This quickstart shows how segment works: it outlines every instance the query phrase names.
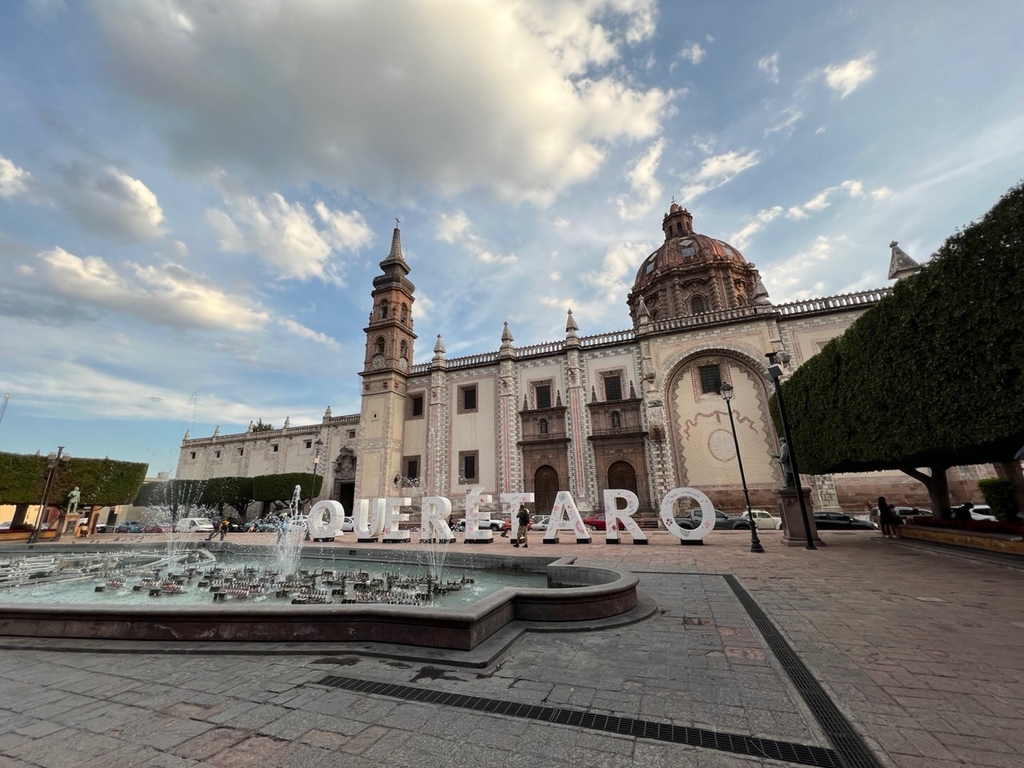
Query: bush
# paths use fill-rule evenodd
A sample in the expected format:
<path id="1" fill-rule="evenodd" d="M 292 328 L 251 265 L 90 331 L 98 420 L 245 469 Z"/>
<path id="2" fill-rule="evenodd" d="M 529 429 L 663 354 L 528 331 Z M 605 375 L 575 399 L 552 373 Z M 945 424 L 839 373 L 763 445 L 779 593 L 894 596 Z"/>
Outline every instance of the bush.
<path id="1" fill-rule="evenodd" d="M 1014 485 L 1009 481 L 996 478 L 991 478 L 978 481 L 978 488 L 991 510 L 993 515 L 1002 521 L 1014 521 L 1019 510 L 1016 501 Z"/>

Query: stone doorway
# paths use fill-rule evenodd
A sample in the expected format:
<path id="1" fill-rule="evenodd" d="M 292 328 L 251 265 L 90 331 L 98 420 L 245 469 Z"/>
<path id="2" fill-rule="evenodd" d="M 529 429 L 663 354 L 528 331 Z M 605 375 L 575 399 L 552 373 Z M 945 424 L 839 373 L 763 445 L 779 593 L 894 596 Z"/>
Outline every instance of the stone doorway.
<path id="1" fill-rule="evenodd" d="M 540 514 L 548 514 L 553 507 L 556 496 L 559 489 L 559 476 L 557 471 L 549 465 L 538 467 L 534 476 L 534 487 L 536 512 Z"/>

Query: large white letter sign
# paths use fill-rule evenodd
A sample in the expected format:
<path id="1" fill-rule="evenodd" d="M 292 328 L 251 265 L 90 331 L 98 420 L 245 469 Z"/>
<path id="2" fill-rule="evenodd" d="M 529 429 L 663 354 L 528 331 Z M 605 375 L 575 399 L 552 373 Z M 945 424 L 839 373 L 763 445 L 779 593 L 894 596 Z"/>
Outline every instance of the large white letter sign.
<path id="1" fill-rule="evenodd" d="M 662 500 L 660 512 L 662 522 L 667 530 L 679 538 L 681 542 L 703 540 L 714 528 L 716 516 L 711 500 L 702 492 L 692 488 L 683 487 L 671 490 Z M 692 530 L 682 529 L 676 522 L 674 518 L 674 506 L 676 501 L 683 498 L 687 498 L 697 501 L 700 506 L 702 514 L 701 524 Z"/>
<path id="2" fill-rule="evenodd" d="M 413 502 L 409 497 L 394 497 L 385 499 L 383 530 L 383 541 L 389 543 L 403 543 L 411 540 L 410 530 L 401 530 L 399 523 L 409 521 L 409 513 L 400 513 L 400 508 Z"/>
<path id="3" fill-rule="evenodd" d="M 511 526 L 510 535 L 515 542 L 519 530 L 518 514 L 517 516 L 519 505 L 534 502 L 534 493 L 524 492 L 513 492 L 511 493 L 500 493 L 499 499 L 503 506 L 507 508 L 511 521 Z"/>
<path id="4" fill-rule="evenodd" d="M 466 508 L 466 526 L 465 543 L 489 543 L 493 541 L 493 532 L 490 527 L 490 520 L 489 513 L 481 512 L 480 503 L 489 503 L 493 500 L 491 495 L 482 493 L 484 486 L 472 486 L 467 493 L 465 502 Z M 486 526 L 486 530 L 481 530 L 481 525 Z"/>
<path id="5" fill-rule="evenodd" d="M 639 508 L 639 500 L 636 494 L 631 491 L 623 489 L 608 489 L 603 492 L 606 529 L 606 543 L 617 544 L 620 529 L 624 529 L 632 538 L 634 544 L 646 544 L 648 539 L 632 516 Z M 619 509 L 617 505 L 617 499 L 623 499 L 626 503 L 625 509 Z"/>
<path id="6" fill-rule="evenodd" d="M 448 523 L 452 508 L 451 502 L 448 498 L 437 496 L 423 497 L 421 505 L 421 524 L 420 543 L 453 543 L 456 539 Z"/>
<path id="7" fill-rule="evenodd" d="M 558 535 L 563 519 L 567 518 L 571 523 L 576 539 L 576 543 L 590 544 L 591 538 L 570 492 L 566 491 L 558 491 L 546 531 L 543 539 L 543 543 L 558 543 Z"/>
<path id="8" fill-rule="evenodd" d="M 308 528 L 313 539 L 325 539 L 343 536 L 342 525 L 344 518 L 344 508 L 339 502 L 332 500 L 321 500 L 314 505 L 308 516 Z"/>
<path id="9" fill-rule="evenodd" d="M 382 531 L 384 519 L 384 499 L 374 499 L 374 508 L 371 520 L 369 513 L 370 502 L 366 499 L 356 500 L 355 507 L 353 511 L 354 527 L 358 542 L 375 542 Z"/>

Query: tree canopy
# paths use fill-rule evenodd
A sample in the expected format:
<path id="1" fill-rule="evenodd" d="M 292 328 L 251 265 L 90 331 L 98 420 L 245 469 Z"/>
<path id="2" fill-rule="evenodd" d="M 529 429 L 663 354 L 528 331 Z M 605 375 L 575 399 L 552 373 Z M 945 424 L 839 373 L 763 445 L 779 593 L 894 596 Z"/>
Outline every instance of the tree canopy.
<path id="1" fill-rule="evenodd" d="M 790 427 L 803 471 L 815 473 L 900 469 L 922 479 L 914 468 L 929 467 L 934 474 L 952 466 L 1009 460 L 1024 442 L 1024 276 L 1024 186 L 1015 186 L 979 221 L 951 235 L 919 273 L 899 282 L 890 294 L 801 367 L 783 384 Z"/>
<path id="2" fill-rule="evenodd" d="M 129 503 L 135 498 L 148 470 L 148 464 L 110 460 L 112 459 L 69 458 L 57 466 L 48 500 L 50 504 L 62 505 L 68 494 L 75 486 L 81 490 L 80 506 L 112 506 Z M 40 504 L 49 470 L 48 456 L 0 453 L 0 503 L 13 504 Z"/>

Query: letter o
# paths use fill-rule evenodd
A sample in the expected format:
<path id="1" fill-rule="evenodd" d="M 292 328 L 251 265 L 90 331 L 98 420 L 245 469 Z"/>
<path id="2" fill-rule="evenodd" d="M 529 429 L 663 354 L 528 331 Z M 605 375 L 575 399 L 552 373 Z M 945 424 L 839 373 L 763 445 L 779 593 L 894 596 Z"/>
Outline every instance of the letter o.
<path id="1" fill-rule="evenodd" d="M 710 499 L 702 492 L 694 488 L 680 487 L 669 491 L 663 499 L 660 508 L 661 519 L 666 529 L 681 540 L 699 540 L 705 538 L 714 528 L 716 517 L 714 508 Z M 674 503 L 683 498 L 688 498 L 698 502 L 702 513 L 701 524 L 692 530 L 683 529 L 676 522 L 674 516 Z"/>

